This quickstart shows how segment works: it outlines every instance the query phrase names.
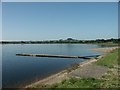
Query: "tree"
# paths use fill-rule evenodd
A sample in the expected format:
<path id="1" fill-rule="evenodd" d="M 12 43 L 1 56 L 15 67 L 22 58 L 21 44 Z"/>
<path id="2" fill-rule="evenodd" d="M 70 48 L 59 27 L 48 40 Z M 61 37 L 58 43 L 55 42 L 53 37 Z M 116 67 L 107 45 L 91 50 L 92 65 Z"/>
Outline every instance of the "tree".
<path id="1" fill-rule="evenodd" d="M 66 39 L 69 40 L 73 40 L 75 39 L 69 38 Z"/>

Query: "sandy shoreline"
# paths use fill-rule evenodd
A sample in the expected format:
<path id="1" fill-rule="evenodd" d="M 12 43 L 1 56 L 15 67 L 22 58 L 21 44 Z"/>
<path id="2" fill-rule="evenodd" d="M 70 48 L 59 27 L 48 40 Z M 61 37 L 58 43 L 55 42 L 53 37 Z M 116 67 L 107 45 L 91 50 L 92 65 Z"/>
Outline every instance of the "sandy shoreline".
<path id="1" fill-rule="evenodd" d="M 107 47 L 105 48 L 94 48 L 89 50 L 91 50 L 99 52 L 103 52 L 107 53 L 112 51 L 117 48 L 119 47 Z"/>
<path id="2" fill-rule="evenodd" d="M 29 88 L 37 85 L 43 84 L 48 85 L 46 84 L 52 85 L 50 84 L 58 83 L 65 79 L 68 79 L 69 78 L 68 75 L 73 72 L 75 71 L 73 70 L 69 73 L 68 74 L 67 70 L 64 70 L 56 74 L 54 74 L 48 77 L 34 83 L 29 85 L 25 86 L 25 88 Z M 115 49 L 119 47 L 108 47 L 106 48 L 95 48 L 91 49 L 91 50 L 99 52 L 103 52 L 107 53 L 110 52 Z M 92 59 L 84 61 L 80 63 L 79 62 L 79 67 L 77 68 L 82 67 L 83 67 L 83 66 L 91 64 L 92 62 L 96 62 L 96 61 L 101 58 L 106 54 L 102 55 L 98 57 L 96 58 L 98 59 Z"/>

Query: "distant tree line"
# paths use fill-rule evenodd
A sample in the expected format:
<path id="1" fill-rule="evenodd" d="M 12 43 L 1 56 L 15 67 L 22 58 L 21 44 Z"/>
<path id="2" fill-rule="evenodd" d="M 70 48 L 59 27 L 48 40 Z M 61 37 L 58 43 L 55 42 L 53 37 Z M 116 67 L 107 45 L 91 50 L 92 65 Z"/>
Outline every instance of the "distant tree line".
<path id="1" fill-rule="evenodd" d="M 39 41 L 1 41 L 0 43 L 3 44 L 49 44 L 62 43 L 60 44 L 64 43 L 62 44 L 67 43 L 83 43 L 81 44 L 88 43 L 109 43 L 118 44 L 120 42 L 120 38 L 118 39 L 112 39 L 114 38 L 108 39 L 103 39 L 89 40 L 80 40 L 69 38 L 68 38 L 64 40 L 63 39 L 57 40 L 53 40 Z"/>

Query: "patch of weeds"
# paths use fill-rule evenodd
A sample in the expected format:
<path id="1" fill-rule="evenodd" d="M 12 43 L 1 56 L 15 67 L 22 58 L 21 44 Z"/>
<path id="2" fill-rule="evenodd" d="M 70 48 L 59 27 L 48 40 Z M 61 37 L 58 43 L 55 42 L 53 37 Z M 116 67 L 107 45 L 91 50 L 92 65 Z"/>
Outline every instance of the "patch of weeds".
<path id="1" fill-rule="evenodd" d="M 75 63 L 76 64 L 72 64 L 69 68 L 66 69 L 68 73 L 72 71 L 73 70 L 77 69 L 79 66 L 79 64 Z"/>
<path id="2" fill-rule="evenodd" d="M 66 79 L 61 82 L 63 85 L 66 81 Z"/>
<path id="3" fill-rule="evenodd" d="M 73 84 L 78 80 L 75 78 L 71 78 L 69 81 Z"/>

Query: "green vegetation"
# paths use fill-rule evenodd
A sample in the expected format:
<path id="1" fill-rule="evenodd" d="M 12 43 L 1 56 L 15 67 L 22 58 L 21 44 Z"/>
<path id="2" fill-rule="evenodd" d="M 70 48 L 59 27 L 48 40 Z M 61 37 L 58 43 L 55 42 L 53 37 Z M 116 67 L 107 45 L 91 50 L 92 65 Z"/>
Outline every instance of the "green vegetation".
<path id="1" fill-rule="evenodd" d="M 100 87 L 100 85 L 102 81 L 103 80 L 97 80 L 93 78 L 83 78 L 79 79 L 75 78 L 70 78 L 72 79 L 62 81 L 61 83 L 55 84 L 49 87 L 52 88 L 98 88 L 99 85 Z"/>
<path id="2" fill-rule="evenodd" d="M 39 84 L 32 86 L 33 89 L 34 88 L 49 88 L 53 89 L 58 88 L 96 88 L 94 87 L 99 88 L 97 87 L 101 85 L 100 84 L 104 81 L 102 80 L 97 80 L 93 78 L 80 78 L 82 79 L 78 78 L 80 79 L 76 78 L 70 78 L 72 79 L 64 80 L 60 83 L 58 83 L 51 85 L 47 85 L 41 84 L 37 85 Z M 27 87 L 30 88 L 32 87 Z"/>
<path id="3" fill-rule="evenodd" d="M 75 63 L 76 64 L 72 64 L 69 68 L 66 69 L 68 73 L 72 71 L 73 70 L 77 69 L 79 66 L 79 64 Z"/>
<path id="4" fill-rule="evenodd" d="M 118 49 L 117 49 L 113 51 L 108 54 L 107 55 L 96 62 L 95 63 L 95 64 L 109 67 L 110 68 L 112 68 L 118 64 L 118 59 L 117 61 L 118 57 Z M 120 49 L 119 48 L 119 50 L 120 50 Z"/>
<path id="5" fill-rule="evenodd" d="M 118 76 L 117 67 L 116 67 L 118 63 L 117 61 L 118 59 L 118 49 L 117 49 L 113 51 L 108 54 L 107 55 L 96 62 L 95 63 L 95 64 L 105 66 L 110 68 L 110 70 L 104 75 L 100 78 L 99 79 L 89 78 L 79 78 L 77 79 L 78 78 L 73 78 L 66 80 L 62 81 L 61 83 L 55 84 L 49 87 L 52 88 L 118 88 Z M 119 50 L 120 52 L 120 49 Z"/>
<path id="6" fill-rule="evenodd" d="M 49 40 L 43 41 L 4 41 L 0 42 L 0 43 L 5 44 L 53 44 L 58 43 L 63 44 L 67 43 L 72 44 L 72 43 L 77 44 L 77 43 L 86 44 L 94 44 L 107 45 L 117 45 L 117 44 L 120 40 L 120 39 L 116 39 L 110 38 L 112 39 L 105 39 L 107 40 L 103 39 L 89 40 L 80 40 L 69 38 L 68 38 L 64 40 L 63 39 L 57 40 L 51 40 L 47 41 Z"/>
<path id="7" fill-rule="evenodd" d="M 96 62 L 93 64 L 95 64 L 107 67 L 109 68 L 109 71 L 101 77 L 96 79 L 94 78 L 73 78 L 67 79 L 61 82 L 62 83 L 58 83 L 51 85 L 42 85 L 42 84 L 40 85 L 32 86 L 32 88 L 49 88 L 53 89 L 60 88 L 117 88 L 119 87 L 118 84 L 119 83 L 118 78 L 118 62 L 117 64 L 118 56 L 118 49 L 117 49 L 113 51 L 107 54 L 107 55 L 100 59 Z M 119 47 L 119 51 L 120 53 L 120 49 Z M 76 64 L 75 68 L 77 66 Z"/>

